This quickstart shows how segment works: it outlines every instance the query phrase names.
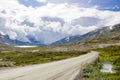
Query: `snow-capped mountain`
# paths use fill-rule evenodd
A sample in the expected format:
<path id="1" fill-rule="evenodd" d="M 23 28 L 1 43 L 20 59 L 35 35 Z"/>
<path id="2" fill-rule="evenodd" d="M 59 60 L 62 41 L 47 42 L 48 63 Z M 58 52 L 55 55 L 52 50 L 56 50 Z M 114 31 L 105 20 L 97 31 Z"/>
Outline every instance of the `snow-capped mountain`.
<path id="1" fill-rule="evenodd" d="M 62 39 L 51 44 L 52 45 L 57 45 L 68 44 L 78 42 L 88 41 L 95 40 L 120 40 L 120 24 L 116 24 L 118 25 L 109 26 L 105 27 L 95 30 L 83 35 L 69 36 L 66 37 Z M 10 39 L 8 35 L 4 35 L 0 34 L 0 45 L 31 45 L 44 46 L 44 44 L 42 44 L 42 42 L 36 40 L 32 37 L 31 36 L 27 36 L 30 42 L 25 42 L 17 40 L 14 40 Z"/>
<path id="2" fill-rule="evenodd" d="M 34 45 L 39 46 L 43 46 L 45 45 L 37 41 L 34 40 L 36 39 L 30 38 L 28 39 L 32 42 L 25 42 L 17 40 L 14 40 L 10 39 L 8 35 L 4 35 L 0 34 L 0 45 Z"/>
<path id="3" fill-rule="evenodd" d="M 76 42 L 90 41 L 93 40 L 120 40 L 120 24 L 116 24 L 118 25 L 109 26 L 105 27 L 95 30 L 83 35 L 69 36 L 69 41 L 67 36 L 66 38 L 65 36 L 65 38 L 55 42 L 50 45 L 57 45 L 68 44 Z"/>

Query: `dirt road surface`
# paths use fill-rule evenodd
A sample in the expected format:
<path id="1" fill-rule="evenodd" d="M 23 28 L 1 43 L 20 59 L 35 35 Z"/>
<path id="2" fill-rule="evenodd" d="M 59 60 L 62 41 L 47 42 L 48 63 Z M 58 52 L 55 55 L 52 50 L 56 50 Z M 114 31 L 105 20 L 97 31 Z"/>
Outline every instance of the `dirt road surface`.
<path id="1" fill-rule="evenodd" d="M 93 51 L 89 53 L 81 56 L 69 59 L 59 61 L 48 63 L 36 65 L 21 67 L 12 69 L 0 70 L 0 80 L 74 80 L 74 79 L 77 75 L 79 73 L 80 69 L 84 64 L 93 62 L 98 56 L 99 54 L 100 53 L 96 52 Z"/>

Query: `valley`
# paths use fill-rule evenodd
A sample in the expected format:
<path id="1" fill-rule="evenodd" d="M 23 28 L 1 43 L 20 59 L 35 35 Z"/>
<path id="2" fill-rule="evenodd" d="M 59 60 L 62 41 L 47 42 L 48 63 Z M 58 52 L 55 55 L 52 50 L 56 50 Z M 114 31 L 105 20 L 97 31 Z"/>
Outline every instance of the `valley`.
<path id="1" fill-rule="evenodd" d="M 28 66 L 24 67 L 20 67 L 12 69 L 2 70 L 0 70 L 0 80 L 27 80 L 25 79 L 34 80 L 74 80 L 74 79 L 79 72 L 80 69 L 84 64 L 93 62 L 95 60 L 98 58 L 98 54 L 100 53 L 96 52 L 92 51 L 93 52 L 90 52 L 84 55 L 69 59 L 58 61 L 50 63 L 43 64 L 37 65 Z"/>
<path id="2" fill-rule="evenodd" d="M 120 0 L 0 0 L 0 80 L 120 80 L 120 19 L 119 21 L 120 15 Z"/>
<path id="3" fill-rule="evenodd" d="M 93 78 L 95 78 L 97 80 L 98 77 L 100 78 L 104 77 L 106 78 L 104 79 L 112 79 L 115 78 L 119 80 L 119 71 L 119 63 L 118 65 L 119 57 L 119 53 L 120 45 L 119 41 L 117 41 L 111 42 L 113 41 L 105 42 L 96 42 L 95 41 L 91 42 L 77 43 L 67 45 L 53 46 L 35 47 L 22 47 L 2 46 L 0 48 L 1 49 L 0 54 L 0 69 L 1 67 L 0 74 L 1 75 L 0 79 L 5 80 L 22 80 L 27 79 L 32 80 L 36 79 L 41 80 L 53 80 L 51 79 L 60 80 L 80 80 L 84 79 L 87 80 L 93 80 Z M 117 73 L 101 73 L 100 70 L 102 65 L 105 61 L 109 61 L 116 64 L 113 65 Z M 89 66 L 91 67 L 90 70 L 89 74 L 87 74 L 85 70 L 87 69 L 89 72 Z M 82 74 L 89 76 L 87 77 L 81 77 L 84 76 L 80 74 Z M 94 77 L 93 73 L 99 76 Z M 83 69 L 84 73 L 80 73 Z M 93 51 L 97 51 L 97 53 L 95 52 L 90 52 Z M 70 69 L 69 71 L 64 71 L 67 70 Z M 108 77 L 106 77 L 104 76 L 108 75 Z M 99 51 L 99 55 L 98 57 L 98 53 Z M 47 75 L 48 77 L 44 76 Z M 107 57 L 110 56 L 110 58 Z M 101 76 L 98 75 L 102 74 L 101 75 Z M 84 56 L 83 58 L 81 57 Z M 117 64 L 116 62 L 117 59 Z M 43 71 L 46 70 L 48 71 Z M 32 77 L 29 76 L 31 75 Z M 70 76 L 72 77 L 67 77 Z M 79 61 L 78 59 L 79 57 Z M 99 62 L 98 60 L 99 58 Z M 68 65 L 69 63 L 69 67 Z M 49 65 L 49 69 L 48 67 Z M 83 68 L 84 66 L 84 70 Z"/>
<path id="4" fill-rule="evenodd" d="M 104 80 L 109 79 L 114 79 L 119 80 L 119 63 L 118 65 L 119 57 L 120 42 L 119 37 L 120 26 L 119 24 L 112 26 L 112 29 L 105 27 L 101 29 L 95 30 L 83 35 L 68 37 L 56 42 L 46 46 L 45 45 L 39 46 L 42 44 L 35 45 L 33 41 L 33 43 L 24 43 L 24 42 L 16 41 L 12 41 L 11 43 L 11 40 L 5 36 L 0 35 L 1 44 L 0 49 L 0 79 L 5 80 L 23 80 L 27 79 L 32 80 L 54 80 L 82 80 L 98 80 L 98 78 L 100 78 Z M 102 66 L 105 62 L 109 62 L 114 65 L 113 66 L 113 70 L 115 70 L 115 73 L 104 73 L 100 72 Z M 106 74 L 108 76 L 105 78 Z M 20 46 L 19 43 L 19 42 L 20 42 Z M 8 44 L 5 43 L 10 43 Z M 96 74 L 94 75 L 91 74 Z"/>

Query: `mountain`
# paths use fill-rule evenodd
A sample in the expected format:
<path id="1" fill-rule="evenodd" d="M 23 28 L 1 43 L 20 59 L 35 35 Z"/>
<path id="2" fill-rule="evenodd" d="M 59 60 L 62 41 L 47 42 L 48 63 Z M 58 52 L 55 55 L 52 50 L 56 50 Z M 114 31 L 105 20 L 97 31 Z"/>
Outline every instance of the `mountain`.
<path id="1" fill-rule="evenodd" d="M 56 45 L 69 44 L 77 42 L 91 41 L 94 40 L 106 40 L 104 41 L 113 40 L 120 40 L 120 24 L 116 24 L 118 25 L 109 26 L 105 27 L 95 30 L 83 35 L 69 36 L 66 37 L 62 39 L 51 44 L 52 45 Z M 32 45 L 39 46 L 44 46 L 46 45 L 42 44 L 43 43 L 34 39 L 36 38 L 29 36 L 26 37 L 28 38 L 30 42 L 25 42 L 17 40 L 14 40 L 10 39 L 8 35 L 4 35 L 0 34 L 0 45 L 30 45 L 34 46 Z"/>
<path id="2" fill-rule="evenodd" d="M 12 43 L 9 39 L 5 38 L 7 37 L 1 34 L 0 35 L 0 45 L 12 45 Z"/>
<path id="3" fill-rule="evenodd" d="M 76 42 L 90 41 L 95 40 L 120 40 L 120 24 L 118 24 L 116 25 L 103 27 L 99 29 L 95 30 L 83 35 L 79 35 L 66 37 L 62 39 L 51 44 L 51 45 L 55 45 L 70 44 Z"/>
<path id="4" fill-rule="evenodd" d="M 0 34 L 0 45 L 22 45 L 20 46 L 24 45 L 28 45 L 35 46 L 33 45 L 38 46 L 45 46 L 45 45 L 37 41 L 34 40 L 36 39 L 30 38 L 29 37 L 30 42 L 25 42 L 17 40 L 14 40 L 10 39 L 8 35 L 4 35 Z"/>
<path id="5" fill-rule="evenodd" d="M 82 36 L 81 38 L 81 35 L 78 35 L 74 36 L 69 36 L 62 39 L 51 44 L 52 45 L 56 45 L 67 44 L 76 42 L 81 40 Z"/>

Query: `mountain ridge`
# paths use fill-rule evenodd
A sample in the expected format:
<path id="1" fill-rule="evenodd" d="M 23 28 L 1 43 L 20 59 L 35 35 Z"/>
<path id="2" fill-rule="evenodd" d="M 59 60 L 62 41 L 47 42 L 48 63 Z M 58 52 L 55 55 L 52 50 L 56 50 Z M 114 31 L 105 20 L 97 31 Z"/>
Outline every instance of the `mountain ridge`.
<path id="1" fill-rule="evenodd" d="M 83 35 L 68 36 L 51 44 L 48 46 L 57 45 L 63 45 L 70 44 L 78 42 L 82 42 L 96 40 L 107 40 L 105 41 L 110 40 L 120 40 L 120 24 L 115 24 L 117 25 L 103 27 L 87 33 Z M 28 35 L 28 40 L 29 38 L 30 42 L 26 42 L 20 41 L 15 39 L 15 40 L 10 39 L 8 35 L 4 35 L 0 33 L 0 45 L 11 45 L 9 46 L 13 45 L 11 46 L 15 45 L 19 45 L 21 46 L 25 45 L 38 46 L 45 46 L 47 45 L 43 44 L 39 41 L 37 41 L 33 38 L 29 36 Z"/>
<path id="2" fill-rule="evenodd" d="M 117 25 L 103 27 L 95 30 L 87 33 L 83 35 L 69 36 L 69 41 L 65 40 L 68 38 L 66 37 L 51 44 L 52 45 L 57 45 L 70 44 L 76 42 L 81 42 L 95 40 L 118 40 L 116 39 L 120 40 L 120 24 L 115 24 Z"/>
<path id="3" fill-rule="evenodd" d="M 0 45 L 4 45 L 11 46 L 17 45 L 21 46 L 25 45 L 38 46 L 45 46 L 45 45 L 40 43 L 40 42 L 35 41 L 34 39 L 30 39 L 31 42 L 26 42 L 20 41 L 15 39 L 15 40 L 10 39 L 8 35 L 2 35 L 0 32 Z"/>

